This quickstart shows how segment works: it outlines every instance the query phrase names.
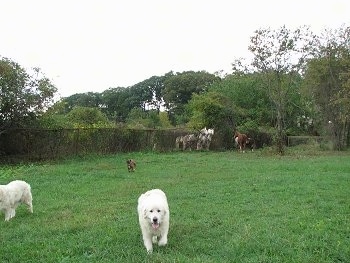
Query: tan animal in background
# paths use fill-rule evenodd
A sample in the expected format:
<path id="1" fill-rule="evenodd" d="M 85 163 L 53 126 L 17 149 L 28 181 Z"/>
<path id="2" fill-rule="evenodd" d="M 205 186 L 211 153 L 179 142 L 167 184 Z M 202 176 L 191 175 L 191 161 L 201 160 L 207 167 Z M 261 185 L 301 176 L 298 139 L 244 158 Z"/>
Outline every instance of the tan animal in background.
<path id="1" fill-rule="evenodd" d="M 149 254 L 153 252 L 153 244 L 158 244 L 158 246 L 165 246 L 167 242 L 169 226 L 170 213 L 166 195 L 162 190 L 158 189 L 152 189 L 140 195 L 138 199 L 138 204 L 137 209 L 139 221 L 145 248 Z"/>
<path id="2" fill-rule="evenodd" d="M 177 137 L 176 140 L 176 148 L 179 149 L 180 149 L 181 145 L 184 152 L 186 149 L 191 149 L 189 150 L 195 149 L 195 146 L 198 140 L 198 137 L 194 134 L 187 134 L 189 135 L 181 136 Z"/>
<path id="3" fill-rule="evenodd" d="M 31 188 L 29 184 L 24 181 L 19 180 L 15 180 L 6 185 L 0 185 L 0 210 L 4 211 L 5 215 L 5 221 L 8 221 L 15 216 L 16 211 L 15 211 L 18 206 L 22 203 L 28 206 L 29 212 L 33 213 L 32 199 Z"/>
<path id="4" fill-rule="evenodd" d="M 176 137 L 175 144 L 177 150 L 179 150 L 181 146 L 182 149 L 183 147 L 183 136 L 178 136 L 180 137 Z"/>
<path id="5" fill-rule="evenodd" d="M 136 168 L 136 164 L 135 160 L 131 159 L 129 159 L 125 162 L 127 163 L 127 167 L 129 172 L 134 172 Z"/>

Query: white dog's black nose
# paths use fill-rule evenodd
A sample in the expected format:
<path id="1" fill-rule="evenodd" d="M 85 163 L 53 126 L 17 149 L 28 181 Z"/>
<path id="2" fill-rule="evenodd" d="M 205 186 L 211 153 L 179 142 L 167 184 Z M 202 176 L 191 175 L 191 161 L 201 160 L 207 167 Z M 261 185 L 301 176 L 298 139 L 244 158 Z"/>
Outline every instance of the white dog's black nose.
<path id="1" fill-rule="evenodd" d="M 157 223 L 158 219 L 157 218 L 153 218 L 153 222 L 156 223 Z"/>

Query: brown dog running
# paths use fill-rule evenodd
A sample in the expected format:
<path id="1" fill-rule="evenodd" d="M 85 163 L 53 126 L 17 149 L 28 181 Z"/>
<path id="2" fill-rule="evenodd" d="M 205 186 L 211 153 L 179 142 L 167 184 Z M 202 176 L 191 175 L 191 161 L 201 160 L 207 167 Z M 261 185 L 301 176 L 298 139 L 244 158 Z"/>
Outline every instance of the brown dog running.
<path id="1" fill-rule="evenodd" d="M 134 172 L 136 168 L 136 162 L 132 159 L 130 159 L 126 161 L 129 173 L 130 172 Z"/>

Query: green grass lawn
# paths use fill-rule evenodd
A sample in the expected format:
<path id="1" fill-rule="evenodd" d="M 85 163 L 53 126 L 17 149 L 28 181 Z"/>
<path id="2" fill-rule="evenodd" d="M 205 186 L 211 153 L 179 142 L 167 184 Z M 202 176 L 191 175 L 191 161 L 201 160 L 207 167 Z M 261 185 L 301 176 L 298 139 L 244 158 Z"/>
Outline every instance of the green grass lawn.
<path id="1" fill-rule="evenodd" d="M 282 157 L 267 155 L 260 151 L 252 153 L 216 152 L 135 153 L 110 156 L 93 156 L 51 163 L 0 167 L 0 185 L 15 179 L 23 179 L 32 185 L 34 214 L 30 214 L 22 204 L 17 210 L 16 217 L 8 222 L 4 222 L 4 214 L 0 213 L 0 262 L 318 262 L 350 262 L 350 153 L 322 155 L 293 154 Z M 142 239 L 136 211 L 137 201 L 140 194 L 152 188 L 160 188 L 166 192 L 171 212 L 170 230 L 166 247 L 154 247 L 153 255 L 147 255 Z M 126 158 L 134 158 L 137 162 L 136 173 L 127 173 Z"/>

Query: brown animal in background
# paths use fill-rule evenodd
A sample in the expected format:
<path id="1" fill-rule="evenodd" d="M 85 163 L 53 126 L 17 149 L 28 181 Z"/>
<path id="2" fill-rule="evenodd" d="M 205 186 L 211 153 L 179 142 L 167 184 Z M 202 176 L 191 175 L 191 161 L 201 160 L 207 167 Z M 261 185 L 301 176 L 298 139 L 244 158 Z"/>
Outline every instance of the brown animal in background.
<path id="1" fill-rule="evenodd" d="M 130 172 L 134 172 L 136 168 L 136 162 L 132 159 L 130 159 L 126 161 L 129 173 Z"/>
<path id="2" fill-rule="evenodd" d="M 249 144 L 250 140 L 246 134 L 242 134 L 237 131 L 235 131 L 234 136 L 235 143 L 236 143 L 239 148 L 239 149 L 241 152 L 245 152 L 246 145 Z"/>

